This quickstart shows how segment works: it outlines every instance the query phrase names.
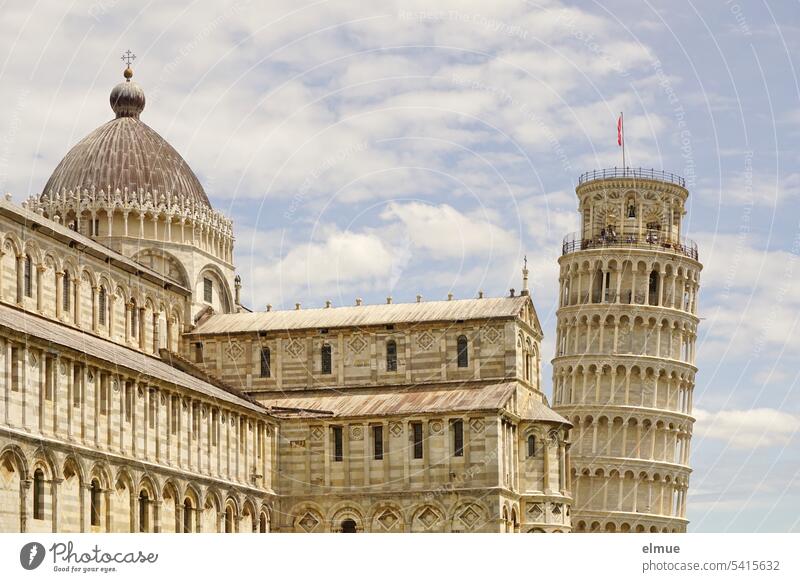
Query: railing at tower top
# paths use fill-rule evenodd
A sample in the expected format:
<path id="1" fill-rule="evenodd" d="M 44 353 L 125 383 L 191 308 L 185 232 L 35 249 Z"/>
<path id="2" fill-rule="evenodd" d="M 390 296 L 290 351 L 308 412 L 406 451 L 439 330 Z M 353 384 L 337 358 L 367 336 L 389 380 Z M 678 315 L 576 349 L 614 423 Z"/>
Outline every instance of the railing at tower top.
<path id="1" fill-rule="evenodd" d="M 571 233 L 564 237 L 562 247 L 562 256 L 581 250 L 590 250 L 606 248 L 635 248 L 679 253 L 698 261 L 698 248 L 696 242 L 690 239 L 683 237 L 679 239 L 675 237 L 669 237 L 657 230 L 646 230 L 642 236 L 631 234 L 622 236 L 605 234 L 589 239 L 581 238 L 581 233 L 577 232 Z"/>
<path id="2" fill-rule="evenodd" d="M 641 168 L 632 168 L 628 167 L 622 168 L 616 167 L 612 168 L 586 172 L 579 177 L 578 184 L 581 185 L 590 181 L 614 178 L 635 178 L 657 180 L 672 183 L 685 188 L 685 180 L 683 177 L 673 173 L 660 170 Z"/>

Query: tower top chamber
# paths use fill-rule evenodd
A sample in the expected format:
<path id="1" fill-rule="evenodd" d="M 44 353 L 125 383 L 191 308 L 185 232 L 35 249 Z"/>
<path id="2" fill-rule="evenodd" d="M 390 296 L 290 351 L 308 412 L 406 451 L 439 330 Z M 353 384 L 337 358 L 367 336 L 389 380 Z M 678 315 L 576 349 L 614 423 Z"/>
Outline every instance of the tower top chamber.
<path id="1" fill-rule="evenodd" d="M 562 255 L 582 250 L 609 248 L 636 248 L 653 251 L 678 253 L 694 260 L 699 258 L 696 242 L 682 236 L 682 218 L 686 213 L 685 204 L 689 194 L 682 177 L 672 173 L 658 170 L 638 168 L 613 168 L 588 172 L 580 176 L 576 190 L 582 222 L 580 231 L 566 235 L 562 245 Z"/>

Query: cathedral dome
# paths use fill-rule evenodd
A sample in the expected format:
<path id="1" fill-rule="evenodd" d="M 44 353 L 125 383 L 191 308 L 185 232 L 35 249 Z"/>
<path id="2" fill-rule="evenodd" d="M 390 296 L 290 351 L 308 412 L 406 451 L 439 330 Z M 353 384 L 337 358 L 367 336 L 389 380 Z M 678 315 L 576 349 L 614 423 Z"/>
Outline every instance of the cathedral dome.
<path id="1" fill-rule="evenodd" d="M 99 127 L 75 145 L 60 162 L 44 187 L 42 196 L 62 195 L 71 191 L 77 194 L 85 189 L 98 191 L 103 190 L 110 194 L 116 191 L 145 192 L 170 195 L 171 199 L 204 205 L 210 208 L 210 202 L 201 184 L 187 163 L 173 147 L 155 131 L 138 118 L 145 105 L 145 93 L 138 84 L 130 80 L 133 73 L 129 67 L 125 72 L 126 80 L 114 87 L 110 95 L 110 104 L 117 117 Z"/>

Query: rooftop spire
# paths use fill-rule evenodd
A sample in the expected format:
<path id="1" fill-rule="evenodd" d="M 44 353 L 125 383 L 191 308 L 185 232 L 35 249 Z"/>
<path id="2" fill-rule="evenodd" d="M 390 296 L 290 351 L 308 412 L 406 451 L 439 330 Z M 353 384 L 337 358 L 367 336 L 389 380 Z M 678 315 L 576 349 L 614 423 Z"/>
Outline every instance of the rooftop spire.
<path id="1" fill-rule="evenodd" d="M 528 295 L 530 294 L 528 282 L 528 278 L 529 272 L 527 266 L 527 257 L 525 254 L 522 272 L 523 276 L 523 287 L 521 291 L 521 295 Z"/>

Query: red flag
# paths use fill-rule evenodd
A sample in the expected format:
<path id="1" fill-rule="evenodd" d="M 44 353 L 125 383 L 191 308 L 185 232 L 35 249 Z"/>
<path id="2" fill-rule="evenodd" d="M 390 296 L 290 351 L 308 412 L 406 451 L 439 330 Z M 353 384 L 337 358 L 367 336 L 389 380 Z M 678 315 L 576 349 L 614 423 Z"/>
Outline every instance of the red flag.
<path id="1" fill-rule="evenodd" d="M 623 145 L 623 118 L 622 114 L 620 114 L 617 125 L 618 135 L 618 145 L 621 146 Z"/>

